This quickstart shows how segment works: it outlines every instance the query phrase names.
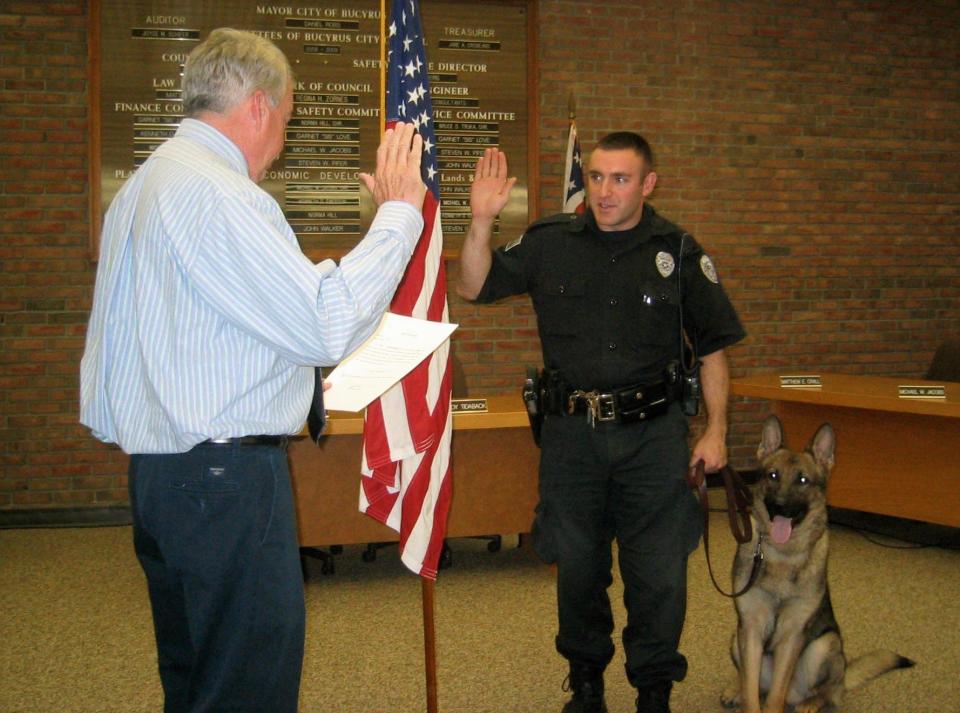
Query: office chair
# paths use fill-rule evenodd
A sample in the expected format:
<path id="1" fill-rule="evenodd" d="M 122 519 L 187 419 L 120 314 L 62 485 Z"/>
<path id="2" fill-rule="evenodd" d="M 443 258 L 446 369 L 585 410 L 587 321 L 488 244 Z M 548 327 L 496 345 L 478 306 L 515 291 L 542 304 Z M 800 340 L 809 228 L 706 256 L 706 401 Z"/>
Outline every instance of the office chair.
<path id="1" fill-rule="evenodd" d="M 343 547 L 340 545 L 331 545 L 328 552 L 318 547 L 299 547 L 301 568 L 303 578 L 307 579 L 306 557 L 310 557 L 321 561 L 321 574 L 328 575 L 335 573 L 335 556 L 343 553 Z"/>
<path id="2" fill-rule="evenodd" d="M 952 338 L 941 343 L 936 350 L 928 370 L 924 378 L 928 380 L 941 381 L 960 382 L 960 338 Z"/>
<path id="3" fill-rule="evenodd" d="M 381 542 L 367 543 L 365 548 L 361 555 L 361 559 L 365 562 L 372 562 L 376 560 L 378 550 L 387 547 L 399 544 L 395 541 L 390 542 Z M 438 564 L 438 569 L 446 569 L 452 565 L 452 552 L 449 547 L 446 540 L 444 540 Z"/>

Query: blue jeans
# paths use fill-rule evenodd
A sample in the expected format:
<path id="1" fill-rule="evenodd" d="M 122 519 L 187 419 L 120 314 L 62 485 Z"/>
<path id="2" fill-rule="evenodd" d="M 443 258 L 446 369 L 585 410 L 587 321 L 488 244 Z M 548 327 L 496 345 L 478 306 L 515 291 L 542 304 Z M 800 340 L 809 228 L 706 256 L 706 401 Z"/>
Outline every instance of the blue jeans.
<path id="1" fill-rule="evenodd" d="M 598 423 L 592 428 L 584 415 L 548 415 L 543 425 L 535 546 L 543 557 L 556 560 L 559 628 L 555 647 L 571 663 L 604 669 L 613 657 L 613 618 L 607 590 L 612 582 L 612 539 L 616 538 L 628 620 L 622 634 L 628 679 L 637 688 L 668 680 L 683 680 L 688 665 L 678 649 L 685 616 L 687 558 L 699 541 L 702 528 L 697 502 L 684 481 L 689 455 L 686 439 L 689 426 L 675 403 L 666 414 L 643 424 Z"/>
<path id="2" fill-rule="evenodd" d="M 146 576 L 154 620 L 160 676 L 165 696 L 164 713 L 253 713 L 257 711 L 296 713 L 304 644 L 305 608 L 291 485 L 285 449 L 271 446 L 201 445 L 184 454 L 131 456 L 129 477 L 135 551 Z"/>

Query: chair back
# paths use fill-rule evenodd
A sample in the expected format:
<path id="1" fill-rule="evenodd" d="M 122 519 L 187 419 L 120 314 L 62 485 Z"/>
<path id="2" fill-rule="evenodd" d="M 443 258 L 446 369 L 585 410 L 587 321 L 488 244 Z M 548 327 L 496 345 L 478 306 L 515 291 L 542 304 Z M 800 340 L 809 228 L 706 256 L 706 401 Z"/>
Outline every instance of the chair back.
<path id="1" fill-rule="evenodd" d="M 925 378 L 926 380 L 960 382 L 960 338 L 946 340 L 940 344 L 935 353 Z"/>

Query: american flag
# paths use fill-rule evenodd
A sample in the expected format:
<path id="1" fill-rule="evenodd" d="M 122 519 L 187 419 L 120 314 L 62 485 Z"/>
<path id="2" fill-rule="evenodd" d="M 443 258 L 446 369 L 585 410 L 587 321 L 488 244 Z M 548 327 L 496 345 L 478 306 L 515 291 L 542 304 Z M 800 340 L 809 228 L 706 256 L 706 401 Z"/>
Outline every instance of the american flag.
<path id="1" fill-rule="evenodd" d="M 577 133 L 575 120 L 571 118 L 569 130 L 565 162 L 563 197 L 563 212 L 572 213 L 583 213 L 585 196 L 580 143 Z"/>
<path id="2" fill-rule="evenodd" d="M 397 384 L 367 408 L 364 429 L 363 462 L 361 468 L 360 510 L 399 532 L 401 560 L 409 569 L 425 578 L 435 579 L 442 550 L 452 492 L 450 451 L 451 439 L 451 375 L 448 341 Z M 423 207 L 424 228 L 406 272 L 390 305 L 393 313 L 435 321 L 448 322 L 445 269 L 443 257 L 436 142 L 423 37 L 417 0 L 393 0 L 387 36 L 386 125 L 388 129 L 400 122 L 413 123 L 423 139 L 422 174 L 428 189 Z"/>

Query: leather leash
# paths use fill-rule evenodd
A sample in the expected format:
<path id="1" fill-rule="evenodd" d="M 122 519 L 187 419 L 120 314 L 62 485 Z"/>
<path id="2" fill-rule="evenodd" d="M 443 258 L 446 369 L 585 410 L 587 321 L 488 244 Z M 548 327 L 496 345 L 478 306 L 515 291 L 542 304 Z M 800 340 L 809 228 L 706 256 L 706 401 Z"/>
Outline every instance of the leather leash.
<path id="1" fill-rule="evenodd" d="M 752 493 L 737 473 L 727 465 L 719 471 L 723 480 L 726 497 L 728 518 L 731 531 L 738 544 L 750 543 L 753 534 L 750 510 L 752 503 Z M 703 518 L 703 534 L 704 548 L 710 576 L 714 586 L 721 595 L 730 598 L 736 598 L 748 591 L 758 577 L 763 558 L 761 547 L 763 537 L 759 537 L 753 559 L 752 569 L 746 585 L 737 592 L 727 593 L 719 585 L 714 575 L 709 552 L 709 507 L 704 464 L 699 460 L 687 473 L 687 481 L 690 488 L 696 492 L 700 502 Z"/>

